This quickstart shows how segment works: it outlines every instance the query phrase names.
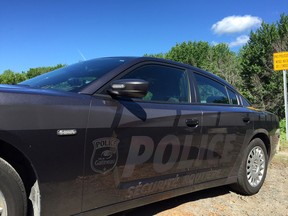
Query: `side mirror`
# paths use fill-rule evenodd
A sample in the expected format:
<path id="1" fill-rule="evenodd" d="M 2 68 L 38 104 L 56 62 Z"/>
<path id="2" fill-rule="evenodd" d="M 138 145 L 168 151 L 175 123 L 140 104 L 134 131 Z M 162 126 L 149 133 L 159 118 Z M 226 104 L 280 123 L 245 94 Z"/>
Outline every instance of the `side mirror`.
<path id="1" fill-rule="evenodd" d="M 144 97 L 147 93 L 149 84 L 147 81 L 140 79 L 122 79 L 111 82 L 109 90 L 108 88 L 107 90 L 108 94 L 109 94 L 113 97 L 121 97 L 136 98 L 140 98 Z"/>

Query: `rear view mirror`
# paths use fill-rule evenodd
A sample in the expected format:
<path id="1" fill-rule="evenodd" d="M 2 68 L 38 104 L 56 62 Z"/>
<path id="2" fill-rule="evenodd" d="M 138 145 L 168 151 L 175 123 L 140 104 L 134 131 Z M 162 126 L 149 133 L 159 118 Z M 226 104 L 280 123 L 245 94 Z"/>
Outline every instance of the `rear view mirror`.
<path id="1" fill-rule="evenodd" d="M 122 79 L 111 82 L 109 90 L 108 88 L 107 90 L 108 94 L 109 94 L 113 97 L 123 97 L 136 98 L 140 98 L 144 97 L 147 93 L 149 84 L 147 81 L 140 79 Z"/>

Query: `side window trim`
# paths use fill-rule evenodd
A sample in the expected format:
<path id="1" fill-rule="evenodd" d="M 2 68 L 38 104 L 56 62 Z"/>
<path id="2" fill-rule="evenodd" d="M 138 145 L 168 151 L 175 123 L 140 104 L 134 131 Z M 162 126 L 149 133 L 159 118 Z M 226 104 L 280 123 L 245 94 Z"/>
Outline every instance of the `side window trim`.
<path id="1" fill-rule="evenodd" d="M 241 102 L 241 106 L 246 107 L 252 106 L 250 102 L 245 98 L 241 95 L 238 95 L 239 99 L 240 97 Z"/>
<path id="2" fill-rule="evenodd" d="M 236 106 L 240 106 L 241 105 L 238 94 L 239 93 L 235 92 L 236 91 L 227 86 L 224 87 L 226 87 L 229 99 L 229 102 L 231 102 L 230 94 L 229 94 L 228 90 L 232 92 L 234 94 L 235 94 L 237 100 L 237 104 L 229 103 L 230 104 Z"/>
<path id="3" fill-rule="evenodd" d="M 198 103 L 198 91 L 197 84 L 196 80 L 194 76 L 194 71 L 190 69 L 187 69 L 188 78 L 190 91 L 190 103 Z"/>

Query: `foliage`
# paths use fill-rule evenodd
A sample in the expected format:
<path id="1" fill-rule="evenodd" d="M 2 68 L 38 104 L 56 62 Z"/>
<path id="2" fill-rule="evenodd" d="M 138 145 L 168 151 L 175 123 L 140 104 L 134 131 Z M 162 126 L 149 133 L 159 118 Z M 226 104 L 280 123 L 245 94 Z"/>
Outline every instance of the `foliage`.
<path id="1" fill-rule="evenodd" d="M 7 84 L 15 84 L 25 80 L 27 78 L 25 73 L 14 73 L 13 71 L 9 70 L 5 70 L 0 76 L 0 83 Z"/>
<path id="2" fill-rule="evenodd" d="M 210 52 L 210 47 L 208 43 L 200 41 L 201 42 L 193 42 L 189 41 L 188 43 L 184 42 L 180 44 L 176 44 L 176 46 L 172 47 L 170 51 L 166 54 L 166 58 L 172 60 L 192 65 L 196 67 L 206 69 L 208 65 L 208 59 Z"/>
<path id="3" fill-rule="evenodd" d="M 30 68 L 27 72 L 17 73 L 14 72 L 10 70 L 5 70 L 0 76 L 0 83 L 3 84 L 16 84 L 23 81 L 27 79 L 29 79 L 42 74 L 65 66 L 66 65 L 60 64 L 57 65 L 52 67 L 46 67 Z"/>
<path id="4" fill-rule="evenodd" d="M 162 53 L 157 53 L 159 54 L 144 54 L 144 56 L 149 57 L 160 58 L 165 59 L 166 58 L 166 54 Z"/>
<path id="5" fill-rule="evenodd" d="M 280 124 L 280 148 L 283 148 L 288 147 L 288 141 L 286 141 L 286 120 L 285 118 L 283 119 L 279 122 Z"/>
<path id="6" fill-rule="evenodd" d="M 279 124 L 280 126 L 280 130 L 282 134 L 282 132 L 285 133 L 286 131 L 286 119 L 285 118 L 281 120 L 280 120 Z"/>
<path id="7" fill-rule="evenodd" d="M 284 111 L 283 106 L 284 102 L 282 78 L 282 73 L 273 71 L 273 53 L 275 52 L 286 51 L 288 47 L 288 16 L 281 15 L 280 21 L 275 24 L 267 24 L 263 22 L 260 28 L 255 31 L 257 32 L 251 32 L 249 42 L 243 48 L 240 53 L 241 64 L 242 68 L 241 72 L 241 76 L 243 80 L 243 85 L 242 90 L 244 94 L 253 104 L 257 104 L 259 108 L 268 110 L 278 114 L 280 118 L 284 118 Z"/>
<path id="8" fill-rule="evenodd" d="M 173 47 L 165 54 L 162 53 L 154 55 L 145 55 L 149 56 L 168 59 L 188 64 L 202 69 L 207 70 L 223 78 L 234 86 L 239 89 L 242 85 L 242 81 L 240 75 L 240 61 L 237 55 L 229 49 L 228 45 L 223 43 L 213 46 L 206 42 L 193 42 L 190 41 L 177 44 Z"/>
<path id="9" fill-rule="evenodd" d="M 165 54 L 156 54 L 151 56 L 174 60 L 192 65 L 209 71 L 223 78 L 233 85 L 252 102 L 252 104 L 258 108 L 267 110 L 276 113 L 282 119 L 284 116 L 284 100 L 282 78 L 282 73 L 273 71 L 273 53 L 284 51 L 288 51 L 288 15 L 282 14 L 278 22 L 271 24 L 262 23 L 261 27 L 254 32 L 250 32 L 250 40 L 242 49 L 238 55 L 232 52 L 229 48 L 227 44 L 220 44 L 212 46 L 205 42 L 184 42 L 173 47 Z"/>
<path id="10" fill-rule="evenodd" d="M 57 65 L 52 67 L 45 67 L 31 68 L 27 71 L 26 75 L 28 79 L 29 79 L 34 77 L 45 73 L 51 71 L 64 67 L 66 65 L 60 64 Z"/>
<path id="11" fill-rule="evenodd" d="M 235 86 L 237 89 L 241 90 L 240 88 L 242 85 L 242 80 L 240 76 L 240 60 L 239 58 L 234 52 L 230 51 L 230 50 L 227 44 L 219 44 L 212 47 L 212 52 L 209 63 L 209 67 L 207 67 L 207 70 L 212 72 L 221 77 L 231 84 Z"/>

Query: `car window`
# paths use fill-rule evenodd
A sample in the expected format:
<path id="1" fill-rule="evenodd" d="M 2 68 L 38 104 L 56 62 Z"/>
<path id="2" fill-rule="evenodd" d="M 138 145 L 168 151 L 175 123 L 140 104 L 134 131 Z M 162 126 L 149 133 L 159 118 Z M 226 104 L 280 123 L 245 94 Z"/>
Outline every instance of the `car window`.
<path id="1" fill-rule="evenodd" d="M 200 98 L 200 102 L 203 103 L 214 103 L 229 104 L 229 100 L 225 86 L 213 80 L 201 75 L 197 74 L 195 74 L 195 78 L 197 83 L 197 86 Z"/>
<path id="2" fill-rule="evenodd" d="M 229 97 L 229 102 L 230 104 L 234 104 L 238 105 L 238 100 L 236 95 L 232 90 L 228 89 L 227 89 Z"/>
<path id="3" fill-rule="evenodd" d="M 105 74 L 114 69 L 122 65 L 132 59 L 128 58 L 113 57 L 109 58 L 99 58 L 77 63 L 57 70 L 46 73 L 20 83 L 19 84 L 34 88 L 50 89 L 64 91 L 74 92 L 78 92 L 87 86 L 94 81 L 100 78 Z"/>
<path id="4" fill-rule="evenodd" d="M 167 102 L 172 103 L 189 102 L 189 88 L 187 74 L 185 70 L 183 70 L 166 66 L 158 65 L 147 65 L 136 69 L 131 72 L 120 79 L 142 79 L 148 81 L 149 83 L 148 93 L 141 100 Z"/>
<path id="5" fill-rule="evenodd" d="M 249 102 L 243 97 L 241 97 L 242 102 L 243 106 L 248 107 L 252 106 L 250 102 Z"/>

